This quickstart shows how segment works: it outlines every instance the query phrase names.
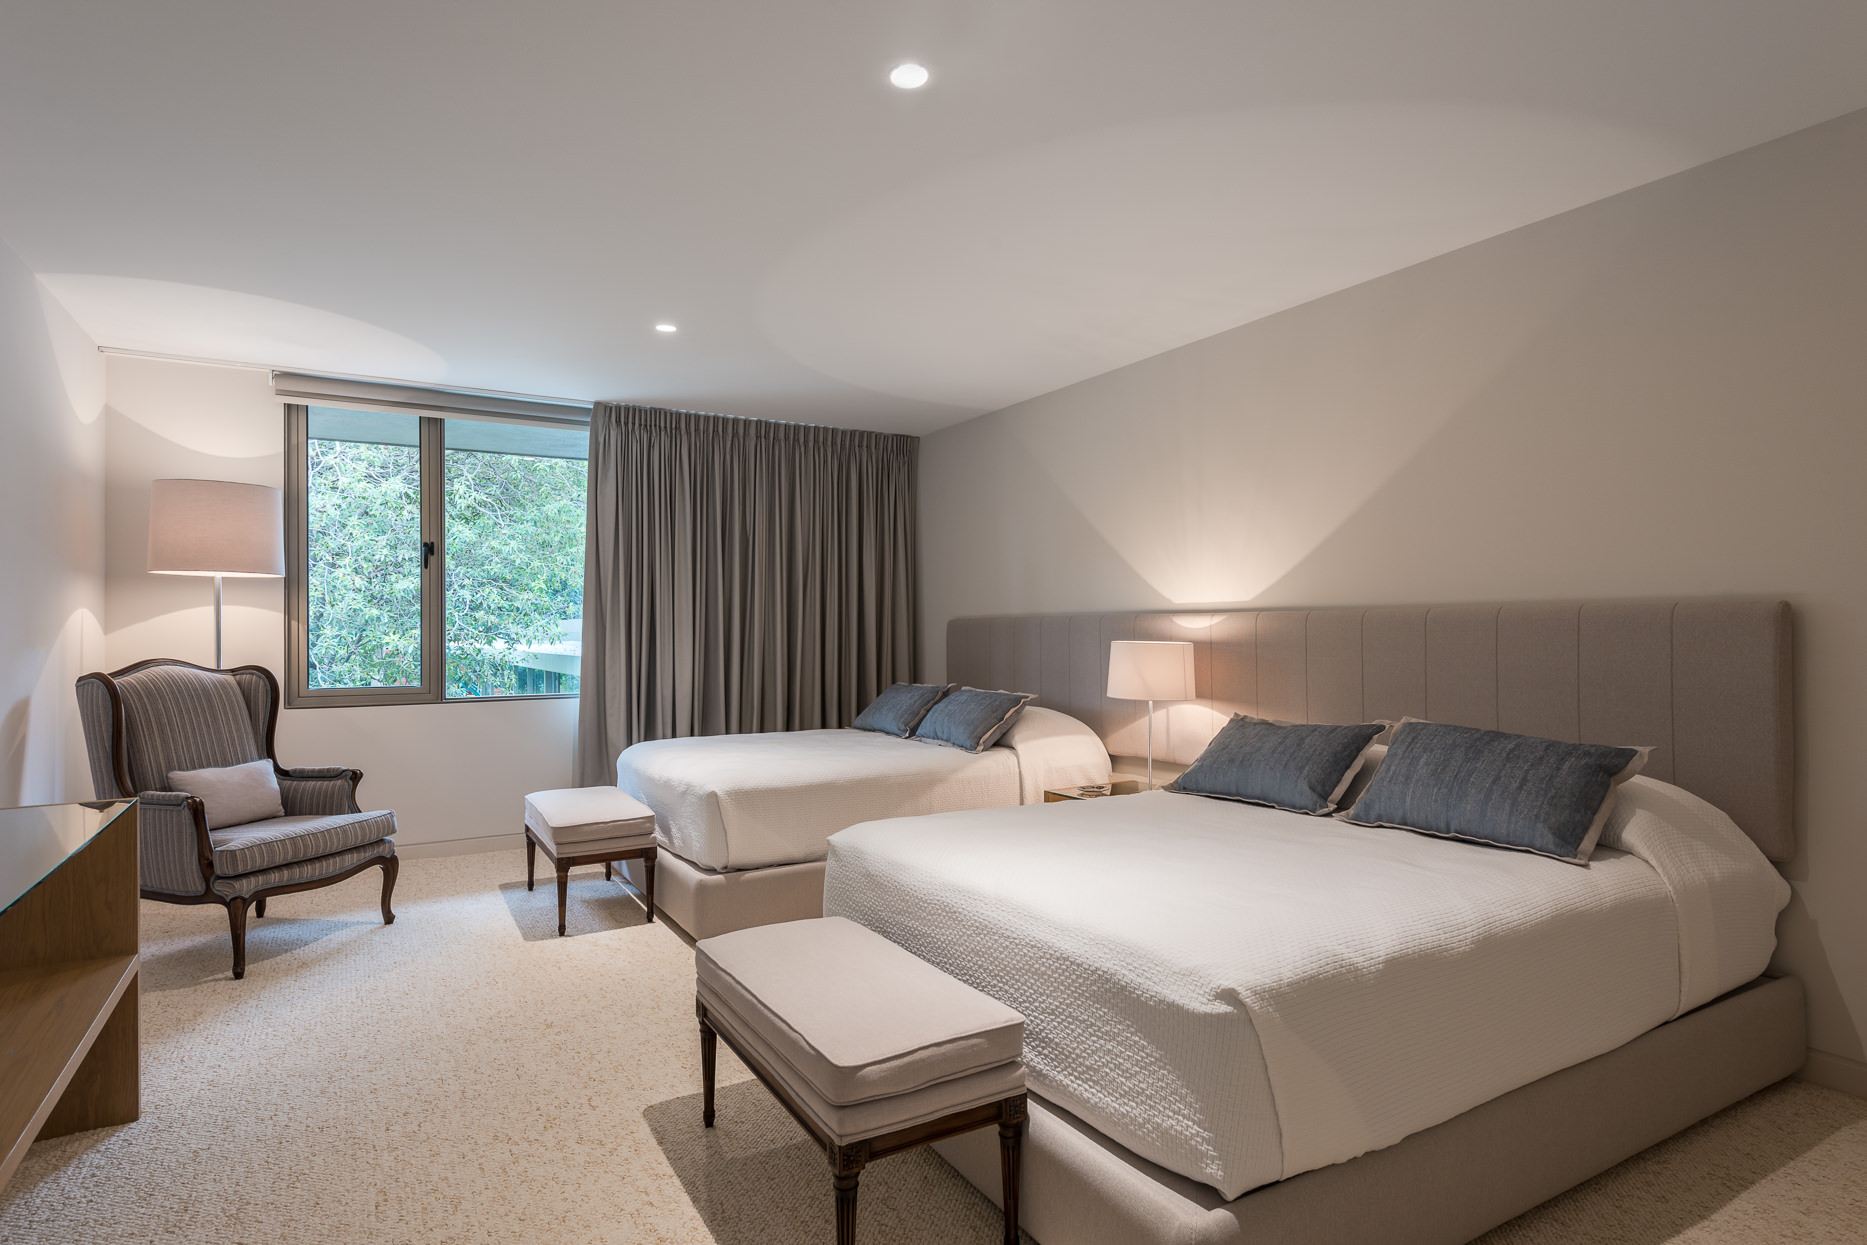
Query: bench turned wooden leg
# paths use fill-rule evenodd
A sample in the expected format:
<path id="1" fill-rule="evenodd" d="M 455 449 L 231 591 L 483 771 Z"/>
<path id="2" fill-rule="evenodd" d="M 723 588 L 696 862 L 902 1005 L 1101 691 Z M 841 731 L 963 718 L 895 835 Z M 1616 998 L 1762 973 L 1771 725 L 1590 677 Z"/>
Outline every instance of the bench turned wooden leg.
<path id="1" fill-rule="evenodd" d="M 527 834 L 526 839 L 527 869 L 527 892 L 533 891 L 535 879 L 536 842 Z"/>
<path id="2" fill-rule="evenodd" d="M 863 1162 L 850 1156 L 846 1148 L 839 1152 L 833 1161 L 837 1168 L 834 1175 L 836 1232 L 837 1245 L 855 1245 L 858 1188 Z"/>
<path id="3" fill-rule="evenodd" d="M 834 1177 L 836 1208 L 836 1237 L 838 1245 L 856 1245 L 856 1219 L 859 1173 L 846 1174 Z"/>
<path id="4" fill-rule="evenodd" d="M 566 933 L 567 893 L 568 887 L 568 866 L 559 861 L 557 868 L 558 936 L 563 937 Z"/>
<path id="5" fill-rule="evenodd" d="M 1019 1245 L 1019 1198 L 1021 1143 L 1024 1120 L 1002 1120 L 998 1126 L 1001 1148 L 1002 1201 L 1004 1213 L 1004 1245 Z"/>
<path id="6" fill-rule="evenodd" d="M 606 860 L 603 865 L 604 869 L 604 879 L 606 882 L 613 881 L 612 864 L 614 863 Z"/>
<path id="7" fill-rule="evenodd" d="M 702 1016 L 700 1022 L 701 1052 L 703 1079 L 703 1126 L 709 1128 L 715 1125 L 715 1103 L 717 1034 Z"/>
<path id="8" fill-rule="evenodd" d="M 653 923 L 655 912 L 655 889 L 657 850 L 651 849 L 644 854 L 646 917 L 647 923 Z"/>

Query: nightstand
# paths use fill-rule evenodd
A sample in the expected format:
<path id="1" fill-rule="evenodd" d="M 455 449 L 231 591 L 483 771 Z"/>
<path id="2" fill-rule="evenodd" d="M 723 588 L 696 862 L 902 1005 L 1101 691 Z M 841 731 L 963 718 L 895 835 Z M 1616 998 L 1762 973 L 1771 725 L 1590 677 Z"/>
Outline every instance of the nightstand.
<path id="1" fill-rule="evenodd" d="M 1116 779 L 1109 784 L 1100 786 L 1082 786 L 1045 790 L 1044 802 L 1055 802 L 1090 799 L 1114 795 L 1134 794 L 1144 789 L 1144 781 L 1137 779 Z"/>

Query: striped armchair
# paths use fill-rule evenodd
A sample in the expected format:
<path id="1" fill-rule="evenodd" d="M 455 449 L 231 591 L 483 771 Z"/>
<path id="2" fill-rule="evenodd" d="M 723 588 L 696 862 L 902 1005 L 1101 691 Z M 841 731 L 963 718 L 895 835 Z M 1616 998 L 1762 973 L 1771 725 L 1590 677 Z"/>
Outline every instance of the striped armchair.
<path id="1" fill-rule="evenodd" d="M 372 866 L 382 869 L 382 922 L 394 923 L 391 898 L 398 870 L 393 811 L 361 811 L 354 797 L 362 772 L 344 768 L 282 768 L 273 753 L 280 692 L 273 674 L 258 665 L 217 671 L 178 661 L 157 659 L 78 679 L 76 689 L 97 799 L 138 798 L 141 892 L 146 899 L 185 904 L 217 903 L 227 907 L 233 950 L 233 978 L 244 978 L 247 911 L 263 919 L 268 897 L 332 885 Z M 279 785 L 284 816 L 210 830 L 201 799 L 168 790 L 170 773 L 243 764 L 270 758 Z"/>

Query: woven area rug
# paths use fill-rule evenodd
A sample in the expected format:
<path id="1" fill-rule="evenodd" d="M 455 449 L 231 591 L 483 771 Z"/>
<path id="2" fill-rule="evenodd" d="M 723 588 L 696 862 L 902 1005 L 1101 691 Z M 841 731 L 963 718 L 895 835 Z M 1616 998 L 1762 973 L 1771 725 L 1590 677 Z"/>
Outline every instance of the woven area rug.
<path id="1" fill-rule="evenodd" d="M 331 889 L 276 899 L 250 933 L 247 979 L 233 982 L 222 911 L 144 903 L 143 1118 L 137 1123 L 37 1144 L 0 1197 L 0 1242 L 717 1242 L 721 1245 L 819 1245 L 834 1238 L 829 1176 L 822 1154 L 722 1046 L 718 1127 L 701 1129 L 691 949 L 663 923 L 647 924 L 633 896 L 592 869 L 573 874 L 569 938 L 556 938 L 553 887 L 526 893 L 522 852 L 404 861 L 396 898 L 397 924 L 379 926 L 374 872 Z M 1483 1238 L 1487 1244 L 1860 1241 L 1867 1218 L 1867 1102 L 1795 1082 L 1764 1093 Z M 998 1241 L 998 1211 L 930 1151 L 880 1160 L 862 1179 L 861 1239 L 891 1245 Z"/>

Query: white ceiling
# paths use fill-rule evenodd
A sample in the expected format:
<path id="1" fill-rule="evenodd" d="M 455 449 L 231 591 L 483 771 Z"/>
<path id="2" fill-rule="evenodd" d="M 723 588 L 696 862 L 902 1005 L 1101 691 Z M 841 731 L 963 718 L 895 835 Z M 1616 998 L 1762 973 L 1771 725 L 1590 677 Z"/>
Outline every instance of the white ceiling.
<path id="1" fill-rule="evenodd" d="M 1867 5 L 1858 0 L 928 0 L 526 0 L 85 0 L 6 0 L 0 7 L 0 232 L 105 346 L 577 398 L 616 398 L 918 433 L 1058 387 L 1867 104 Z M 932 83 L 912 94 L 887 85 L 888 68 L 911 57 L 932 69 Z"/>

